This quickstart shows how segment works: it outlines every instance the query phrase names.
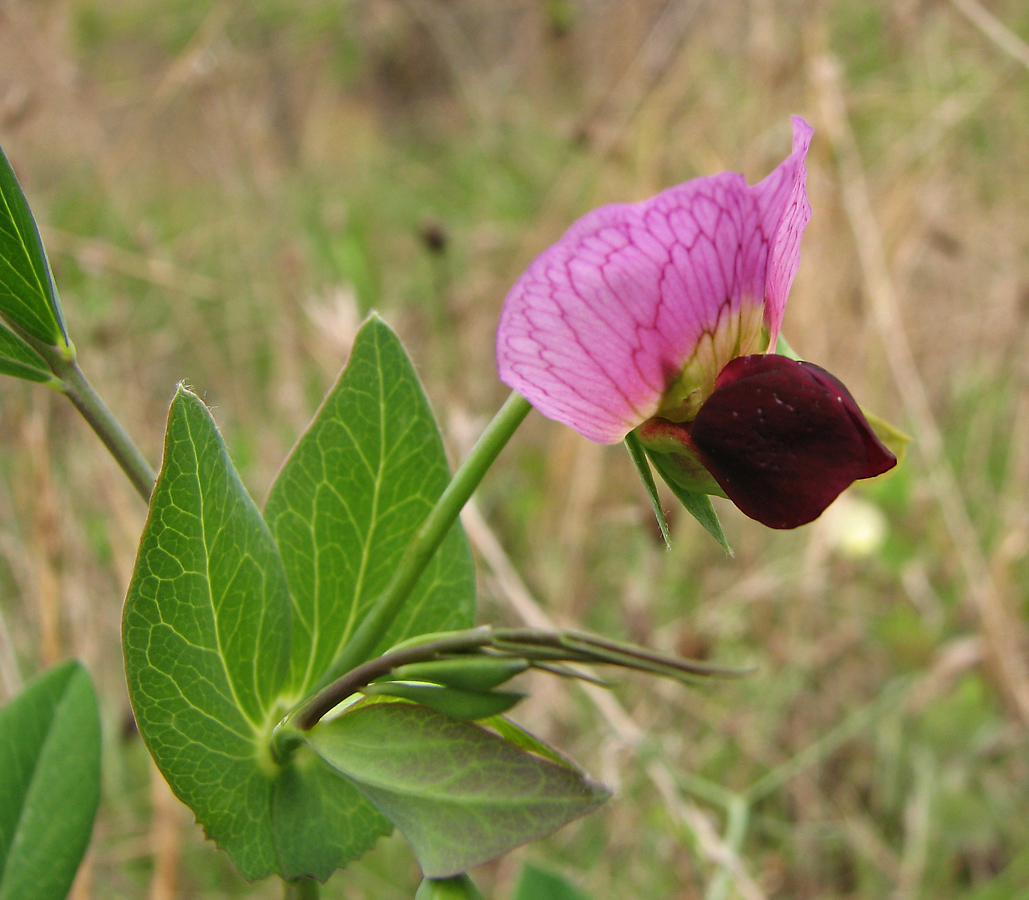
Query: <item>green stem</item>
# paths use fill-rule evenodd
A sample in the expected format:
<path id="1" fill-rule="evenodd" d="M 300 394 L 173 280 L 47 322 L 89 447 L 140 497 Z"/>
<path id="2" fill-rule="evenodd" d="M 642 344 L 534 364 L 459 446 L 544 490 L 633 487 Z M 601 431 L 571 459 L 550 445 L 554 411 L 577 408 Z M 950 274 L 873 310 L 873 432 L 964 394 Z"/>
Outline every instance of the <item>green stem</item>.
<path id="1" fill-rule="evenodd" d="M 404 604 L 428 563 L 489 468 L 531 409 L 529 402 L 516 392 L 512 392 L 465 459 L 408 546 L 392 578 L 316 688 L 320 689 L 368 659 Z"/>
<path id="2" fill-rule="evenodd" d="M 737 677 L 746 674 L 746 670 L 731 669 L 665 655 L 639 647 L 580 632 L 552 632 L 529 628 L 496 628 L 480 626 L 466 630 L 422 635 L 399 644 L 382 655 L 356 665 L 300 703 L 276 726 L 272 752 L 279 761 L 287 759 L 303 739 L 300 733 L 313 727 L 323 716 L 353 694 L 404 665 L 441 659 L 449 655 L 478 653 L 494 658 L 517 660 L 561 676 L 596 680 L 586 673 L 563 667 L 562 663 L 602 664 L 626 668 L 692 683 L 702 677 Z M 694 779 L 699 787 L 684 781 L 685 788 L 710 800 L 711 792 L 703 793 L 707 781 L 697 776 L 686 776 Z M 727 805 L 725 789 L 719 789 L 722 805 Z"/>
<path id="3" fill-rule="evenodd" d="M 396 649 L 352 668 L 340 678 L 325 687 L 286 718 L 282 727 L 292 724 L 301 730 L 309 730 L 328 712 L 356 691 L 380 677 L 405 664 L 434 658 L 439 654 L 470 651 L 491 643 L 494 630 L 487 626 L 479 627 L 447 635 L 438 639 Z"/>
<path id="4" fill-rule="evenodd" d="M 16 328 L 19 334 L 43 357 L 58 380 L 49 384 L 68 398 L 88 423 L 110 452 L 143 500 L 148 504 L 156 481 L 156 474 L 123 429 L 114 416 L 78 367 L 74 345 L 69 342 L 61 345 L 48 345 Z"/>
<path id="5" fill-rule="evenodd" d="M 58 373 L 62 380 L 62 391 L 86 420 L 117 462 L 145 503 L 149 503 L 156 479 L 156 474 L 80 370 L 76 362 L 72 360 Z"/>

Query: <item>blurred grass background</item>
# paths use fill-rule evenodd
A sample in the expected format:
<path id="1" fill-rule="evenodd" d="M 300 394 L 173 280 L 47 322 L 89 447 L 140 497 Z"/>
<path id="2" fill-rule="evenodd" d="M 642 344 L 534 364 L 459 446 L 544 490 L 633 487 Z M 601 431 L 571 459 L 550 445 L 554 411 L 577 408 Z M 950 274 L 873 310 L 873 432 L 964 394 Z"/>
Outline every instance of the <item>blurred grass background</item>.
<path id="1" fill-rule="evenodd" d="M 533 415 L 485 482 L 467 524 L 482 563 L 481 617 L 488 621 L 554 620 L 700 657 L 757 665 L 753 677 L 696 691 L 630 678 L 608 697 L 542 681 L 516 717 L 618 789 L 602 812 L 474 874 L 489 897 L 508 898 L 526 860 L 560 874 L 592 898 L 955 898 L 989 900 L 1029 895 L 1029 687 L 1024 626 L 1029 599 L 1029 5 L 1012 0 L 488 0 L 0 0 L 0 139 L 39 218 L 83 368 L 154 463 L 159 457 L 165 409 L 177 380 L 187 379 L 213 408 L 246 483 L 260 503 L 277 467 L 344 361 L 356 323 L 374 307 L 404 336 L 456 460 L 505 396 L 492 363 L 493 334 L 503 295 L 525 265 L 579 215 L 605 201 L 636 199 L 693 176 L 732 168 L 758 181 L 789 151 L 789 114 L 803 114 L 817 129 L 809 164 L 810 222 L 785 326 L 796 350 L 842 377 L 862 403 L 915 436 L 906 465 L 892 477 L 852 490 L 816 524 L 775 534 L 722 505 L 731 560 L 687 516 L 674 517 L 672 550 L 663 550 L 627 457 Z M 278 885 L 245 885 L 151 774 L 145 751 L 127 726 L 117 623 L 145 510 L 72 408 L 43 389 L 7 380 L 0 392 L 0 702 L 37 670 L 68 654 L 84 658 L 102 691 L 106 732 L 103 806 L 75 898 L 275 897 Z M 329 882 L 327 898 L 411 898 L 418 870 L 395 837 Z"/>

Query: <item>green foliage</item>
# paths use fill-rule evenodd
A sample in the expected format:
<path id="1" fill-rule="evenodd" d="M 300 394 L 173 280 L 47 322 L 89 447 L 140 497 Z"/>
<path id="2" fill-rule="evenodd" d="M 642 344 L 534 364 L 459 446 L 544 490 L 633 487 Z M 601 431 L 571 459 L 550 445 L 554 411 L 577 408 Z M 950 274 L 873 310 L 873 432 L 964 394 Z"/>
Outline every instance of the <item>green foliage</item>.
<path id="1" fill-rule="evenodd" d="M 322 195 L 320 191 L 311 196 L 309 190 L 303 192 L 304 200 L 305 235 L 312 255 L 322 272 L 323 277 L 329 282 L 346 284 L 353 290 L 359 310 L 364 314 L 377 307 L 381 292 L 380 280 L 373 256 L 373 241 L 369 233 L 375 230 L 369 226 L 370 212 L 365 209 L 348 209 L 342 222 L 325 222 L 322 206 Z"/>
<path id="2" fill-rule="evenodd" d="M 1014 898 L 1024 896 L 1029 887 L 1029 850 L 1022 849 L 1014 859 L 997 877 L 962 895 L 962 900 L 1010 900 Z"/>
<path id="3" fill-rule="evenodd" d="M 93 686 L 86 671 L 76 662 L 66 662 L 39 676 L 0 712 L 0 900 L 60 900 L 67 895 L 89 840 L 100 794 L 100 724 Z"/>
<path id="4" fill-rule="evenodd" d="M 292 695 L 298 700 L 324 675 L 394 571 L 403 551 L 449 481 L 449 471 L 440 436 L 417 376 L 395 334 L 375 316 L 362 327 L 345 370 L 284 465 L 269 494 L 264 514 L 283 556 L 293 607 Z M 473 620 L 475 591 L 473 562 L 462 529 L 453 527 L 411 594 L 405 612 L 379 640 L 380 651 L 412 635 L 470 626 Z"/>
<path id="5" fill-rule="evenodd" d="M 732 553 L 715 510 L 707 494 L 687 490 L 677 483 L 674 474 L 662 459 L 662 454 L 648 452 L 634 433 L 630 433 L 623 441 L 646 491 L 656 518 L 666 548 L 671 546 L 667 523 L 651 468 L 651 462 L 669 488 L 684 507 L 718 542 L 727 553 Z"/>
<path id="6" fill-rule="evenodd" d="M 364 690 L 365 694 L 398 697 L 423 705 L 452 718 L 470 721 L 485 719 L 505 712 L 526 697 L 525 693 L 508 691 L 477 691 L 436 685 L 389 681 L 367 686 Z"/>
<path id="7" fill-rule="evenodd" d="M 46 344 L 56 346 L 67 341 L 56 291 L 35 221 L 15 175 L 4 153 L 0 149 L 0 315 L 30 336 Z M 0 346 L 0 354 L 8 355 L 9 339 Z M 23 350 L 22 355 L 13 357 L 15 362 L 25 362 Z M 6 374 L 18 374 L 7 370 Z M 34 360 L 27 360 L 31 366 Z"/>
<path id="8" fill-rule="evenodd" d="M 238 478 L 211 417 L 197 396 L 180 387 L 171 405 L 162 470 L 153 495 L 123 616 L 123 642 L 130 697 L 142 737 L 174 791 L 194 812 L 210 837 L 227 851 L 244 878 L 259 878 L 278 869 L 270 803 L 276 772 L 265 745 L 272 726 L 283 712 L 276 701 L 289 679 L 290 613 L 285 574 L 271 535 Z"/>
<path id="9" fill-rule="evenodd" d="M 45 361 L 22 339 L 0 324 L 0 373 L 42 383 L 51 380 L 51 375 Z"/>
<path id="10" fill-rule="evenodd" d="M 479 726 L 451 719 L 427 708 L 403 702 L 365 704 L 310 730 L 308 739 L 312 747 L 332 765 L 351 778 L 377 807 L 387 814 L 411 845 L 427 878 L 440 878 L 460 873 L 552 831 L 595 808 L 610 795 L 575 769 L 526 752 Z"/>
<path id="11" fill-rule="evenodd" d="M 452 80 L 423 101 L 400 107 L 367 33 L 428 4 L 294 4 L 294 27 L 271 31 L 260 47 L 239 20 L 266 19 L 264 11 L 192 2 L 108 4 L 82 0 L 67 5 L 21 4 L 11 20 L 4 133 L 62 241 L 47 248 L 83 351 L 106 354 L 95 370 L 152 448 L 151 412 L 183 375 L 204 386 L 230 421 L 233 462 L 260 495 L 296 434 L 291 412 L 322 395 L 338 343 L 307 315 L 338 287 L 381 302 L 404 327 L 434 395 L 478 417 L 498 400 L 487 347 L 502 296 L 519 269 L 585 209 L 726 167 L 760 177 L 800 96 L 819 102 L 789 5 L 766 5 L 744 41 L 717 4 L 689 18 L 685 42 L 661 19 L 662 48 L 642 43 L 666 2 L 612 5 L 613 16 L 579 15 L 562 42 L 548 40 L 549 8 L 587 4 L 513 5 L 501 13 L 467 0 L 437 5 L 423 18 L 459 36 Z M 556 620 L 695 653 L 758 663 L 755 676 L 700 692 L 658 689 L 627 678 L 617 695 L 662 741 L 623 761 L 619 803 L 531 854 L 601 897 L 715 896 L 714 863 L 646 778 L 650 752 L 661 751 L 672 768 L 738 787 L 784 761 L 798 760 L 797 779 L 763 801 L 737 859 L 770 897 L 878 898 L 894 894 L 981 900 L 1022 896 L 1029 884 L 1025 744 L 992 674 L 976 687 L 952 678 L 956 643 L 977 633 L 955 551 L 918 453 L 896 473 L 861 488 L 890 521 L 885 550 L 865 560 L 840 558 L 819 523 L 789 534 L 769 534 L 732 511 L 723 522 L 737 557 L 732 561 L 671 504 L 672 550 L 639 522 L 651 514 L 622 460 L 532 420 L 482 486 L 478 502 L 520 576 Z M 1029 181 L 1011 161 L 1026 158 L 1029 88 L 1008 57 L 952 4 L 850 3 L 811 4 L 812 22 L 845 72 L 844 101 L 857 133 L 887 257 L 898 262 L 905 326 L 956 474 L 1009 607 L 1027 612 L 1029 564 L 1024 548 L 1024 502 L 1025 218 Z M 815 210 L 790 303 L 791 333 L 831 369 L 861 373 L 860 399 L 897 416 L 899 403 L 860 286 L 863 282 L 846 215 L 832 213 L 840 176 L 825 126 L 817 117 L 810 183 Z M 35 487 L 24 464 L 36 445 L 22 443 L 22 396 L 48 410 L 47 395 L 5 388 L 0 417 L 4 551 L 0 557 L 0 603 L 21 658 L 33 658 L 33 592 L 11 547 L 41 552 L 16 523 Z M 112 778 L 95 847 L 95 895 L 144 897 L 153 861 L 145 851 L 127 861 L 125 835 L 150 828 L 142 748 L 127 742 L 137 779 Z M 113 531 L 105 465 L 91 435 L 60 418 L 51 421 L 62 529 L 77 535 Z M 60 559 L 69 624 L 88 623 L 111 635 L 119 568 L 80 547 Z M 400 838 L 381 845 L 323 891 L 329 897 L 411 898 L 411 867 Z M 901 674 L 912 674 L 919 695 L 815 767 L 802 771 L 805 749 Z M 602 719 L 575 690 L 534 712 L 534 720 L 582 758 L 613 752 Z M 183 894 L 278 897 L 277 885 L 247 886 L 192 835 L 179 862 Z M 447 226 L 447 284 L 434 287 L 415 229 L 430 214 Z M 667 48 L 668 78 L 612 80 L 612 62 Z M 93 647 L 102 684 L 116 684 L 118 656 L 89 629 L 74 630 L 71 647 Z M 910 772 L 927 756 L 940 764 L 924 830 Z M 303 153 L 287 165 L 276 154 L 272 124 L 284 103 Z M 989 7 L 1014 34 L 1029 35 L 1029 5 L 1008 0 Z M 21 27 L 31 28 L 33 63 L 76 78 L 32 79 L 15 44 Z M 141 263 L 132 275 L 101 248 L 122 249 Z M 102 21 L 88 36 L 76 35 L 75 18 L 88 11 Z M 182 274 L 207 275 L 214 291 L 192 294 Z M 171 281 L 148 281 L 147 264 L 175 267 Z M 345 67 L 359 78 L 341 86 L 336 53 L 352 54 Z M 295 53 L 306 34 L 329 35 L 325 46 Z M 28 119 L 15 118 L 20 84 L 28 86 Z M 483 111 L 464 101 L 462 83 L 477 91 Z M 268 91 L 271 66 L 285 77 Z M 257 379 L 255 359 L 273 362 Z M 1002 385 L 1015 403 L 996 403 Z"/>
<path id="12" fill-rule="evenodd" d="M 924 744 L 933 747 L 935 753 L 944 756 L 959 756 L 968 752 L 969 748 L 980 745 L 996 726 L 996 714 L 995 701 L 986 682 L 981 675 L 973 673 L 960 678 L 951 692 L 927 708 L 917 723 L 918 734 Z"/>
<path id="13" fill-rule="evenodd" d="M 181 387 L 171 407 L 163 467 L 155 490 L 124 612 L 123 640 L 130 694 L 141 735 L 176 794 L 191 807 L 210 837 L 226 850 L 243 877 L 255 879 L 277 872 L 290 879 L 307 873 L 321 879 L 368 848 L 388 827 L 347 784 L 312 757 L 281 774 L 267 747 L 272 728 L 288 707 L 282 696 L 291 697 L 291 608 L 285 573 L 273 537 L 236 475 L 214 423 L 200 400 Z M 320 840 L 302 839 L 318 831 Z"/>
<path id="14" fill-rule="evenodd" d="M 509 743 L 516 747 L 552 761 L 561 766 L 573 768 L 575 764 L 554 748 L 538 739 L 530 733 L 512 721 L 501 716 L 496 716 L 478 723 L 492 729 Z"/>
<path id="15" fill-rule="evenodd" d="M 935 647 L 934 635 L 926 628 L 926 624 L 916 611 L 905 605 L 894 605 L 885 610 L 880 620 L 876 623 L 875 634 L 886 650 L 890 652 L 899 671 L 914 670 L 927 664 L 932 658 Z"/>
<path id="16" fill-rule="evenodd" d="M 124 613 L 123 636 L 130 695 L 142 736 L 170 785 L 248 880 L 276 872 L 290 880 L 307 874 L 322 881 L 389 831 L 389 824 L 344 778 L 307 750 L 282 765 L 272 758 L 269 741 L 274 724 L 323 677 L 390 578 L 408 542 L 449 480 L 449 473 L 438 431 L 411 364 L 393 333 L 375 317 L 362 328 L 344 372 L 283 467 L 269 495 L 265 521 L 240 482 L 211 416 L 197 396 L 180 387 L 169 413 L 163 466 L 153 496 Z M 459 527 L 451 530 L 381 643 L 387 645 L 415 633 L 471 625 L 474 608 L 474 578 L 468 546 Z M 500 711 L 494 701 L 482 715 Z"/>
<path id="17" fill-rule="evenodd" d="M 708 495 L 686 490 L 677 483 L 673 473 L 666 467 L 661 454 L 649 453 L 647 455 L 672 492 L 685 508 L 718 542 L 726 553 L 732 555 L 732 550 L 726 538 L 719 519 Z"/>
<path id="18" fill-rule="evenodd" d="M 647 455 L 638 437 L 634 432 L 630 432 L 626 437 L 624 442 L 627 450 L 648 495 L 661 535 L 666 547 L 671 546 L 667 522 Z"/>
<path id="19" fill-rule="evenodd" d="M 394 669 L 391 677 L 397 680 L 423 681 L 471 691 L 485 691 L 499 686 L 527 669 L 529 663 L 523 659 L 516 659 L 474 656 L 444 659 L 405 665 Z"/>
<path id="20" fill-rule="evenodd" d="M 388 821 L 357 792 L 353 785 L 306 748 L 301 748 L 279 772 L 271 800 L 276 845 L 280 855 L 280 875 L 289 880 L 306 874 L 323 882 L 336 868 L 343 867 L 368 849 L 378 837 L 388 834 L 391 829 Z"/>
<path id="21" fill-rule="evenodd" d="M 895 63 L 895 58 L 889 54 L 888 30 L 885 26 L 883 8 L 876 4 L 852 3 L 848 4 L 837 4 L 833 11 L 832 26 L 837 38 L 834 43 L 845 50 L 849 73 L 857 80 L 881 78 L 888 66 Z"/>

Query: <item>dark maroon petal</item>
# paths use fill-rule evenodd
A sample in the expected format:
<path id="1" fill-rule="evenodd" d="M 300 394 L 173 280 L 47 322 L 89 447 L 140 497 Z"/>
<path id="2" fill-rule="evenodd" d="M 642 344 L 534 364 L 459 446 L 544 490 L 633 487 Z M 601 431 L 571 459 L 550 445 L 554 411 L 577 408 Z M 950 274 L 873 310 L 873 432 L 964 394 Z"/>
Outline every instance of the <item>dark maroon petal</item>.
<path id="1" fill-rule="evenodd" d="M 897 464 L 894 455 L 878 440 L 851 394 L 839 380 L 818 366 L 775 355 L 737 357 L 723 368 L 710 395 L 690 427 L 690 437 L 711 474 L 729 497 L 745 514 L 772 528 L 792 528 L 813 521 L 852 481 L 881 474 Z"/>

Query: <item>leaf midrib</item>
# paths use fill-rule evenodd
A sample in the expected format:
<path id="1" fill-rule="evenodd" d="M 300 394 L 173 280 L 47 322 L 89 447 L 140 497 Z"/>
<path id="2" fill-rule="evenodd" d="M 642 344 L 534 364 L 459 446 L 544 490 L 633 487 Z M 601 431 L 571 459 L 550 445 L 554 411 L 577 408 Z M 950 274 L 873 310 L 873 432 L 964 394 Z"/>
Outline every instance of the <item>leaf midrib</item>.
<path id="1" fill-rule="evenodd" d="M 234 703 L 243 717 L 250 725 L 255 736 L 260 733 L 260 725 L 251 718 L 246 708 L 241 702 L 235 683 L 229 672 L 226 655 L 222 644 L 220 623 L 213 596 L 206 514 L 207 504 L 205 489 L 200 474 L 200 454 L 193 434 L 192 423 L 187 419 L 187 429 L 195 463 L 196 481 L 200 504 L 199 523 L 204 556 L 205 577 L 208 601 L 212 617 L 217 655 Z M 259 693 L 255 691 L 258 705 L 264 711 Z"/>
<path id="2" fill-rule="evenodd" d="M 8 192 L 0 189 L 0 196 L 3 200 L 4 208 L 7 214 L 7 219 L 11 224 L 13 231 L 14 245 L 20 247 L 24 258 L 29 264 L 29 269 L 35 277 L 35 286 L 25 276 L 13 262 L 13 256 L 0 255 L 0 259 L 9 267 L 14 274 L 19 276 L 29 290 L 35 292 L 39 298 L 48 301 L 47 293 L 32 263 L 32 255 L 9 202 Z M 29 311 L 33 311 L 31 306 L 22 302 L 20 306 Z M 11 297 L 18 301 L 18 295 L 8 289 Z M 35 316 L 34 316 L 42 325 L 47 324 Z"/>

